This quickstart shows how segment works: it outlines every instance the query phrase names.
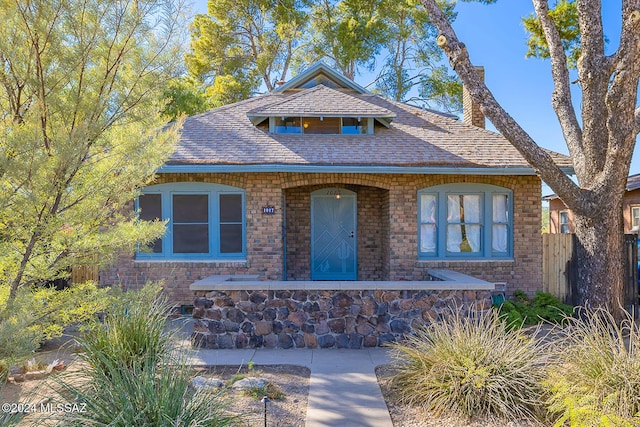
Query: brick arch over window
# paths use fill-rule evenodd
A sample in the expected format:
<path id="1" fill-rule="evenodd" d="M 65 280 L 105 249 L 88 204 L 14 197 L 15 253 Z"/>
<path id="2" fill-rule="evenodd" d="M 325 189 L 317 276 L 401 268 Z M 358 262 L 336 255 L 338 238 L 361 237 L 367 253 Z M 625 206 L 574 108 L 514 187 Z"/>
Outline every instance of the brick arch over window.
<path id="1" fill-rule="evenodd" d="M 424 259 L 511 259 L 513 255 L 513 190 L 496 185 L 458 182 L 459 183 L 444 184 L 423 188 L 418 191 L 418 256 Z"/>
<path id="2" fill-rule="evenodd" d="M 283 189 L 288 189 L 297 187 L 343 185 L 346 189 L 350 185 L 379 188 L 389 190 L 392 186 L 392 176 L 360 174 L 345 174 L 341 173 L 329 174 L 288 173 L 287 173 L 279 174 L 280 180 Z"/>

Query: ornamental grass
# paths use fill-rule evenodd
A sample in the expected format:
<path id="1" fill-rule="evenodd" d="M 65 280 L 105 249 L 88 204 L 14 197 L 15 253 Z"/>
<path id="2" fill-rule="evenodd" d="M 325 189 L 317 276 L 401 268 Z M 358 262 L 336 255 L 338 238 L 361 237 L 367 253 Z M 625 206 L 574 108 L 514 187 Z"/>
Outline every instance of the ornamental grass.
<path id="1" fill-rule="evenodd" d="M 527 335 L 520 330 L 509 330 L 494 311 L 478 314 L 474 317 L 463 316 L 457 309 L 443 320 L 427 325 L 402 342 L 393 344 L 395 352 L 394 363 L 397 372 L 391 381 L 401 402 L 421 407 L 435 416 L 452 416 L 462 419 L 498 419 L 508 421 L 520 421 L 525 420 L 536 422 L 544 416 L 545 391 L 542 385 L 545 374 L 546 355 L 541 340 L 535 339 L 536 332 Z"/>
<path id="2" fill-rule="evenodd" d="M 640 330 L 633 318 L 629 315 L 621 322 L 617 322 L 610 313 L 602 310 L 584 313 L 579 319 L 570 319 L 564 330 L 564 337 L 558 341 L 546 384 L 551 392 L 549 403 L 549 410 L 557 414 L 557 426 L 567 425 L 576 426 L 640 426 Z"/>

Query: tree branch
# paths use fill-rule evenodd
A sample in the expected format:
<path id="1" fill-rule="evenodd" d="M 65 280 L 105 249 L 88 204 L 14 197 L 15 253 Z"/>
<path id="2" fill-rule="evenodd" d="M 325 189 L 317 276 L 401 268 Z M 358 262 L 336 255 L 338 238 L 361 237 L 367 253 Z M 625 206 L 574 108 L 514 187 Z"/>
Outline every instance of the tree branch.
<path id="1" fill-rule="evenodd" d="M 570 80 L 567 63 L 567 59 L 558 29 L 550 16 L 547 0 L 533 0 L 535 12 L 539 19 L 547 42 L 551 63 L 551 68 L 554 85 L 552 97 L 552 105 L 560 123 L 569 151 L 574 163 L 574 168 L 578 171 L 584 170 L 584 151 L 582 143 L 582 132 L 576 116 L 571 97 Z"/>
<path id="2" fill-rule="evenodd" d="M 458 39 L 453 29 L 435 0 L 420 0 L 429 14 L 432 23 L 437 27 L 440 34 L 437 41 L 449 58 L 451 65 L 467 88 L 473 101 L 479 105 L 483 113 L 496 127 L 502 134 L 520 153 L 542 179 L 553 189 L 569 208 L 581 212 L 586 204 L 584 198 L 590 196 L 582 191 L 555 163 L 549 154 L 535 143 L 531 138 L 505 110 L 500 106 L 484 83 L 478 76 L 470 60 L 465 46 Z"/>
<path id="3" fill-rule="evenodd" d="M 603 114 L 606 110 L 605 100 L 610 78 L 609 67 L 604 66 L 608 60 L 604 53 L 604 36 L 601 15 L 601 0 L 577 0 L 577 9 L 580 28 L 581 46 L 581 56 L 578 61 L 577 67 L 582 90 L 582 104 L 583 140 L 588 141 L 607 141 L 608 137 L 607 122 L 607 116 Z M 583 187 L 590 187 L 592 179 L 599 175 L 603 171 L 607 150 L 607 144 L 601 143 L 596 144 L 586 143 L 584 147 L 585 160 L 589 165 L 589 172 L 585 174 L 580 174 L 579 178 Z"/>

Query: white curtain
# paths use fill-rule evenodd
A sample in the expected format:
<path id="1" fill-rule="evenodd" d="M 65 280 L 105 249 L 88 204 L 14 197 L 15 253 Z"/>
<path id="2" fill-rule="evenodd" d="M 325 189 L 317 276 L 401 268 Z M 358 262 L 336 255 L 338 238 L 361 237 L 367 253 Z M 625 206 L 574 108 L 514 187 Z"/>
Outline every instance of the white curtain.
<path id="1" fill-rule="evenodd" d="M 420 209 L 420 252 L 436 252 L 436 227 L 437 205 L 437 198 L 435 194 L 421 194 L 420 201 L 421 204 Z"/>
<path id="2" fill-rule="evenodd" d="M 481 200 L 479 195 L 463 195 L 464 221 L 466 224 L 466 236 L 472 252 L 479 252 L 481 245 Z"/>
<path id="3" fill-rule="evenodd" d="M 447 220 L 448 223 L 446 243 L 448 252 L 460 252 L 460 245 L 462 242 L 462 233 L 460 224 L 454 224 L 460 222 L 460 197 L 457 195 L 448 195 Z"/>
<path id="4" fill-rule="evenodd" d="M 507 252 L 508 246 L 508 200 L 507 195 L 493 195 L 493 217 L 492 238 L 492 250 L 495 252 Z"/>
<path id="5" fill-rule="evenodd" d="M 420 237 L 421 249 L 420 247 L 421 252 L 436 252 L 436 228 L 434 224 L 421 224 L 421 233 Z"/>

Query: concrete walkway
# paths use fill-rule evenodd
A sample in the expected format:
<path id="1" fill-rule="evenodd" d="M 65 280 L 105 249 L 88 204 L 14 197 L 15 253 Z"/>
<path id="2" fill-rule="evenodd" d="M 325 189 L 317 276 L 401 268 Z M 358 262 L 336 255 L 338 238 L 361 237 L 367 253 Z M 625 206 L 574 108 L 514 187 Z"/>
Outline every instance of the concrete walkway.
<path id="1" fill-rule="evenodd" d="M 252 361 L 257 365 L 289 364 L 307 366 L 311 371 L 306 422 L 306 427 L 392 427 L 392 423 L 374 372 L 376 366 L 390 362 L 388 350 L 380 348 L 354 350 L 336 349 L 300 349 L 278 350 L 274 349 L 220 350 L 198 350 L 193 352 L 192 363 L 206 365 L 240 365 Z"/>

